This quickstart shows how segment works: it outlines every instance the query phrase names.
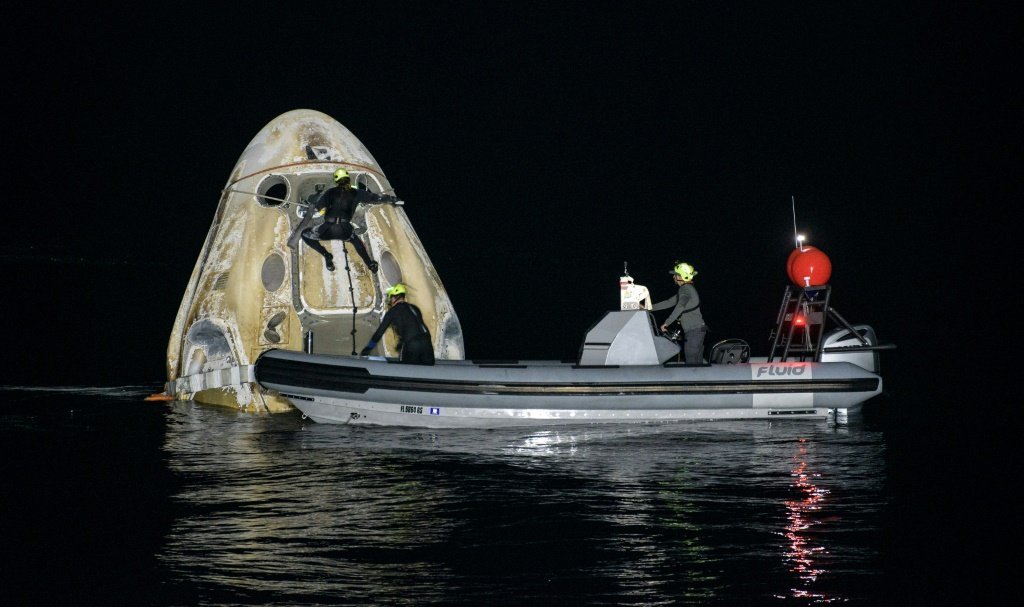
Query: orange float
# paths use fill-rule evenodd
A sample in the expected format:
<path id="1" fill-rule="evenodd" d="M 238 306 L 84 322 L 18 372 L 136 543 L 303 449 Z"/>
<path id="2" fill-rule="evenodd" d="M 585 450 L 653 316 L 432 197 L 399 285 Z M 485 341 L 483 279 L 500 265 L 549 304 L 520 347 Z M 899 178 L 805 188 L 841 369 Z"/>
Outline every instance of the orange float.
<path id="1" fill-rule="evenodd" d="M 820 286 L 827 284 L 830 278 L 832 268 L 830 259 L 824 252 L 812 246 L 806 246 L 794 249 L 790 254 L 787 261 L 787 274 L 794 284 L 801 287 Z"/>

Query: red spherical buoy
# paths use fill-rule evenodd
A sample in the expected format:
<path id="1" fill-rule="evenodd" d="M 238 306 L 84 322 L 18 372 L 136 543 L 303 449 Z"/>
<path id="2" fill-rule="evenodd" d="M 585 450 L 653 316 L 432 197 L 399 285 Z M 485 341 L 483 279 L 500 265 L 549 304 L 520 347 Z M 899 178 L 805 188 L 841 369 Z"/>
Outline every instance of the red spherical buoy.
<path id="1" fill-rule="evenodd" d="M 815 249 L 815 247 L 809 246 L 805 246 L 803 249 L 799 248 L 794 248 L 789 255 L 787 259 L 786 266 L 786 271 L 791 280 L 797 283 L 797 279 L 793 278 L 792 268 L 794 259 L 801 253 L 805 250 L 810 250 Z"/>
<path id="2" fill-rule="evenodd" d="M 827 284 L 831 274 L 831 262 L 826 254 L 812 246 L 805 246 L 801 249 L 797 248 L 790 253 L 787 263 L 787 273 L 789 277 L 799 287 L 818 286 Z"/>

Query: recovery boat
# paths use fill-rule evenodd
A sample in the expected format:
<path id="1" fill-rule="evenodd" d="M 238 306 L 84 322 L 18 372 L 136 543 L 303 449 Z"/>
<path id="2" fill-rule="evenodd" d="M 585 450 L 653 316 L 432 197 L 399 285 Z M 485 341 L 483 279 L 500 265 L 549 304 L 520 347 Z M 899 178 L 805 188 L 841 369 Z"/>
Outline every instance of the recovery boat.
<path id="1" fill-rule="evenodd" d="M 264 352 L 254 364 L 255 380 L 261 387 L 288 400 L 307 417 L 319 423 L 394 425 L 436 428 L 525 426 L 590 423 L 777 418 L 829 418 L 843 421 L 848 413 L 882 392 L 882 380 L 878 372 L 878 351 L 893 346 L 878 344 L 874 330 L 869 325 L 851 325 L 830 306 L 830 286 L 786 287 L 770 356 L 751 359 L 749 344 L 736 338 L 715 343 L 703 365 L 685 365 L 679 361 L 680 345 L 660 332 L 651 311 L 624 299 L 620 310 L 609 311 L 586 334 L 575 361 L 517 361 L 439 360 L 432 366 L 400 364 L 393 358 L 332 355 L 274 349 Z M 831 318 L 841 326 L 826 331 L 825 320 Z M 647 291 L 630 285 L 632 292 Z"/>

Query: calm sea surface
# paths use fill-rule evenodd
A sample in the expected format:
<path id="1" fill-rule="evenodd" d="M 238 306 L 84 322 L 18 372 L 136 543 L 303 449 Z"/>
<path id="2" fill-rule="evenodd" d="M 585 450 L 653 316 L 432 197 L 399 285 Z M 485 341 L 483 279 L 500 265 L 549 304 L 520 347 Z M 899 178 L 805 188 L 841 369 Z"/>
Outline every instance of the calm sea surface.
<path id="1" fill-rule="evenodd" d="M 555 429 L 425 430 L 319 425 L 296 414 L 254 415 L 187 402 L 149 403 L 141 400 L 158 386 L 131 386 L 119 388 L 0 389 L 0 439 L 6 471 L 3 510 L 5 604 L 313 605 L 494 605 L 915 604 L 916 583 L 900 544 L 906 501 L 893 487 L 890 398 L 874 401 L 843 425 L 801 420 L 596 426 Z"/>

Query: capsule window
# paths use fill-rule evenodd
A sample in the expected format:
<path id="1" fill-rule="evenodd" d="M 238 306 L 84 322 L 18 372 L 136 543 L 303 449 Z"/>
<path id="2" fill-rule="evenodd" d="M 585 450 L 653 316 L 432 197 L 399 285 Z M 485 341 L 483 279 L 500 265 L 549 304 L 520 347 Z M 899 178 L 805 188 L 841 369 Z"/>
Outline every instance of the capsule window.
<path id="1" fill-rule="evenodd" d="M 357 188 L 366 190 L 378 194 L 382 192 L 382 188 L 376 177 L 370 173 L 359 173 L 353 175 L 354 179 L 354 183 Z"/>
<path id="2" fill-rule="evenodd" d="M 402 271 L 397 259 L 390 251 L 386 250 L 380 257 L 380 269 L 387 284 L 393 285 L 402 282 L 403 278 Z"/>
<path id="3" fill-rule="evenodd" d="M 283 259 L 278 253 L 271 253 L 265 260 L 262 266 L 261 273 L 261 278 L 264 288 L 269 292 L 273 292 L 279 289 L 283 282 L 285 277 L 285 264 Z"/>
<path id="4" fill-rule="evenodd" d="M 275 207 L 280 205 L 287 201 L 289 193 L 289 185 L 287 180 L 281 175 L 272 174 L 265 177 L 259 184 L 257 188 L 257 201 L 261 206 L 268 207 Z"/>

